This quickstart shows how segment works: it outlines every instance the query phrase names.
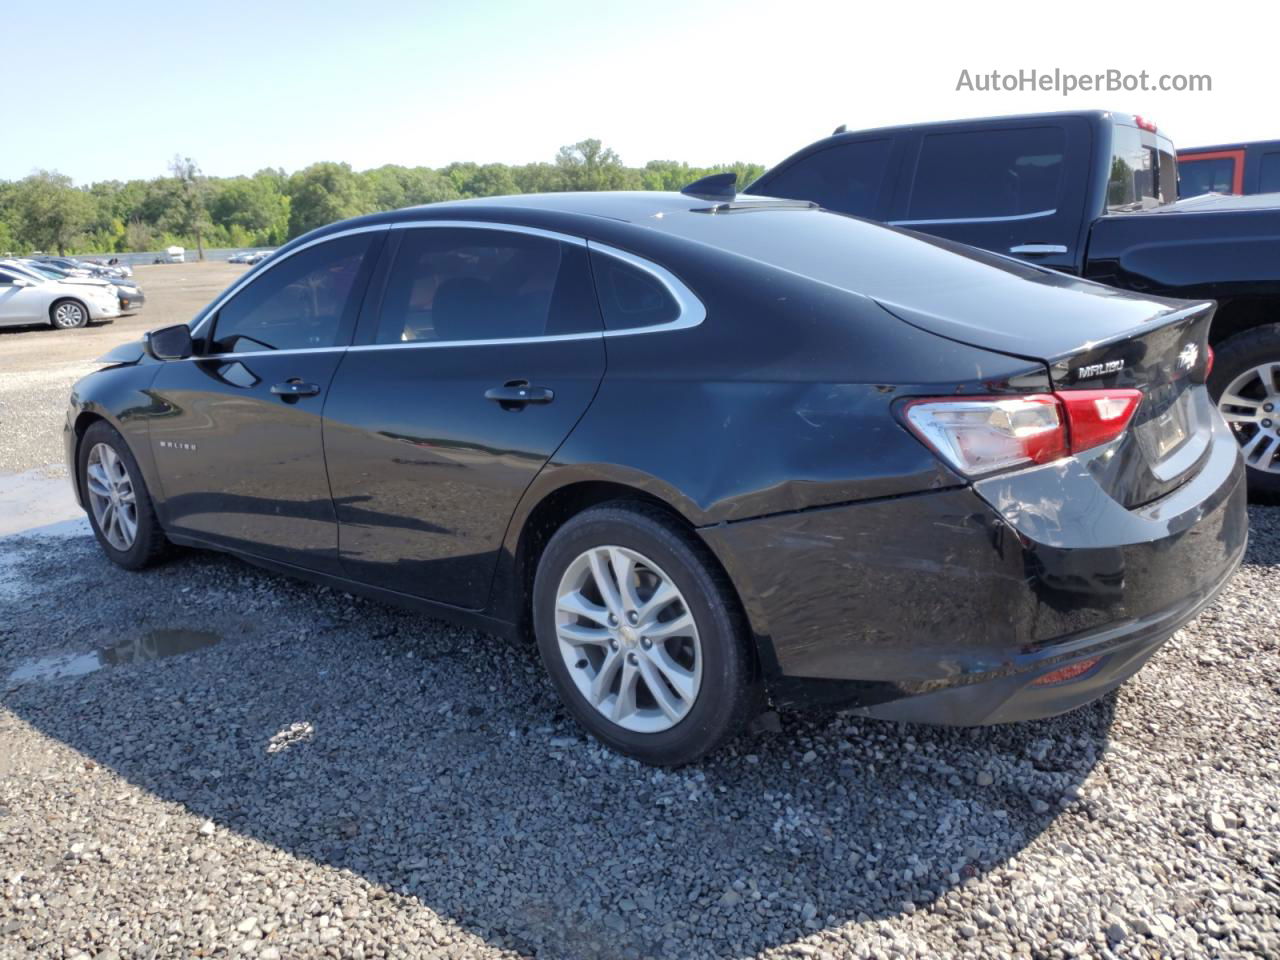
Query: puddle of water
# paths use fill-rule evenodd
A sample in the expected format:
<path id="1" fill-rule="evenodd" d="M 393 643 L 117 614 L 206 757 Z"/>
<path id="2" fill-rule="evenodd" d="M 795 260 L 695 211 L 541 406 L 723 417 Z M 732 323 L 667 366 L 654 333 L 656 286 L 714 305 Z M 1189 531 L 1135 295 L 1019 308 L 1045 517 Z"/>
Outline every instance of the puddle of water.
<path id="1" fill-rule="evenodd" d="M 0 515 L 0 536 L 23 535 L 74 537 L 90 532 L 86 515 L 76 503 L 70 482 L 61 468 L 55 465 L 15 474 L 0 473 L 0 503 L 5 503 L 5 510 Z"/>
<path id="2" fill-rule="evenodd" d="M 223 638 L 215 632 L 183 629 L 158 629 L 98 651 L 38 658 L 19 665 L 6 679 L 10 685 L 84 675 L 105 667 L 142 662 L 189 653 L 218 643 Z"/>

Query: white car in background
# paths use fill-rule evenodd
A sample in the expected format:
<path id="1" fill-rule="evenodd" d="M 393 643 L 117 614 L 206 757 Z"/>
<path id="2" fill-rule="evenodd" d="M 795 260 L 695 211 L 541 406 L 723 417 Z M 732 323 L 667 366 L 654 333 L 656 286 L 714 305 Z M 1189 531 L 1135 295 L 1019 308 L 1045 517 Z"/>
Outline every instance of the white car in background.
<path id="1" fill-rule="evenodd" d="M 67 280 L 36 279 L 34 274 L 16 265 L 1 264 L 0 269 L 0 326 L 14 326 L 34 324 L 48 324 L 57 329 L 69 329 L 86 326 L 90 321 L 110 319 L 120 316 L 121 310 L 116 288 L 110 284 Z"/>

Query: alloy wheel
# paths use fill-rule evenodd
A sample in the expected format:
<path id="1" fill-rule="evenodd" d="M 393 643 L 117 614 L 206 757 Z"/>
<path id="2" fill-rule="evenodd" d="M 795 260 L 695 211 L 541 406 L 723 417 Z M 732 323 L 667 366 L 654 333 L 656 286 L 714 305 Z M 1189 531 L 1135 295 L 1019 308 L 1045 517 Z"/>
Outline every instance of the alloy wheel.
<path id="1" fill-rule="evenodd" d="M 86 466 L 86 482 L 90 504 L 97 526 L 111 546 L 122 552 L 130 549 L 136 539 L 138 526 L 136 499 L 133 481 L 123 460 L 109 444 L 97 443 L 90 451 Z"/>
<path id="2" fill-rule="evenodd" d="M 1273 473 L 1280 473 L 1280 363 L 1269 362 L 1255 366 L 1236 377 L 1219 398 L 1218 408 L 1232 429 L 1240 445 L 1247 465 L 1256 469 Z"/>
<path id="3" fill-rule="evenodd" d="M 70 302 L 65 302 L 58 305 L 54 311 L 54 322 L 56 326 L 66 329 L 78 327 L 84 325 L 86 319 L 83 308 L 78 304 Z"/>
<path id="4" fill-rule="evenodd" d="M 702 653 L 697 625 L 687 602 L 670 577 L 648 558 L 629 548 L 604 544 L 583 552 L 566 568 L 557 591 L 555 635 L 570 678 L 587 702 L 606 719 L 628 731 L 660 734 L 682 721 L 696 702 L 702 679 Z"/>

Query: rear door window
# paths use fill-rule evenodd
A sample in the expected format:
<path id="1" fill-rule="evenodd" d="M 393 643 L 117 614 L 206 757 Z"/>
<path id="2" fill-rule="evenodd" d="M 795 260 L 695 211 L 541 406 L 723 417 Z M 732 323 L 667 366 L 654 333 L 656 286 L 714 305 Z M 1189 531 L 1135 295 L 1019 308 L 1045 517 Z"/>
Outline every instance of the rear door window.
<path id="1" fill-rule="evenodd" d="M 584 246 L 548 237 L 513 231 L 462 227 L 428 227 L 405 230 L 385 288 L 374 343 L 471 341 L 521 339 L 599 331 L 600 321 Z"/>
<path id="2" fill-rule="evenodd" d="M 812 201 L 830 210 L 865 217 L 874 216 L 884 186 L 892 140 L 886 138 L 836 144 L 804 157 L 780 171 L 758 189 L 750 192 L 783 198 Z"/>
<path id="3" fill-rule="evenodd" d="M 930 134 L 923 137 L 908 207 L 908 221 L 1011 217 L 1057 210 L 1062 190 L 1066 138 L 1062 127 L 1047 126 Z"/>
<path id="4" fill-rule="evenodd" d="M 1235 162 L 1231 156 L 1205 159 L 1188 158 L 1179 162 L 1179 178 L 1178 195 L 1183 198 L 1198 196 L 1212 192 L 1227 194 L 1231 193 L 1234 174 Z"/>

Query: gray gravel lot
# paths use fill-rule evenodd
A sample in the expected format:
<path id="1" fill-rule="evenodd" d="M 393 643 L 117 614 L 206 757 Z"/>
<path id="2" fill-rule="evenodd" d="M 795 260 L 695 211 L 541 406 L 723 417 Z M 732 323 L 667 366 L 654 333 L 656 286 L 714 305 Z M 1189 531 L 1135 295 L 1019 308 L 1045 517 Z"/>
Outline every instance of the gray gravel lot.
<path id="1" fill-rule="evenodd" d="M 263 572 L 225 557 L 189 552 L 141 575 L 112 568 L 80 525 L 49 535 L 0 537 L 0 957 L 484 957 L 609 958 L 956 956 L 1280 957 L 1280 508 L 1253 508 L 1249 557 L 1227 592 L 1116 695 L 1056 720 L 970 732 L 791 714 L 764 716 L 754 732 L 700 765 L 671 773 L 647 769 L 595 746 L 563 714 L 534 654 L 492 637 Z M 36 420 L 14 432 L 14 397 L 55 403 L 59 430 L 70 356 L 14 385 L 12 355 L 28 334 L 0 336 L 0 474 L 56 466 L 61 444 Z M 141 329 L 168 321 L 153 310 Z"/>

